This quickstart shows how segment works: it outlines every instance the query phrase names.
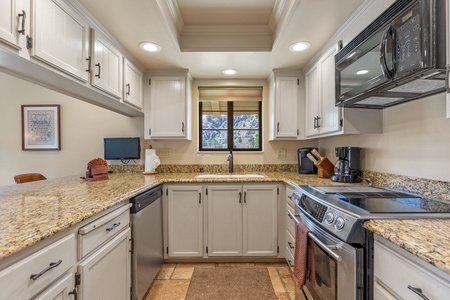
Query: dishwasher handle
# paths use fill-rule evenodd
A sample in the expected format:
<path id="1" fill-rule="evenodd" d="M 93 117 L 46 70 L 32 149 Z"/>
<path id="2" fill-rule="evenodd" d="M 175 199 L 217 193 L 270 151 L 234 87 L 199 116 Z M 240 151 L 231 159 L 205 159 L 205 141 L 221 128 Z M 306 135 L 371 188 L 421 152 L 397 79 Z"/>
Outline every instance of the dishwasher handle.
<path id="1" fill-rule="evenodd" d="M 130 212 L 131 214 L 135 214 L 142 210 L 149 205 L 150 205 L 157 200 L 162 197 L 162 186 L 158 186 L 154 188 L 140 194 L 130 199 L 130 203 L 132 203 L 132 207 L 130 208 Z"/>

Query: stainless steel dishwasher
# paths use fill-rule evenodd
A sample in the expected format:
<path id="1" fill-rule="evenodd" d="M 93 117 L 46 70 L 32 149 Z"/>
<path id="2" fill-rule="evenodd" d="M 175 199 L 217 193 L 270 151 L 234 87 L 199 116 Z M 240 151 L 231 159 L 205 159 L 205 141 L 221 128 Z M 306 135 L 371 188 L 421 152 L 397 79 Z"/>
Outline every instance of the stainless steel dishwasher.
<path id="1" fill-rule="evenodd" d="M 162 264 L 163 260 L 162 196 L 162 187 L 158 186 L 130 199 L 132 206 L 130 209 L 132 236 L 132 253 L 131 257 L 132 265 L 132 300 L 142 300 L 150 285 Z"/>

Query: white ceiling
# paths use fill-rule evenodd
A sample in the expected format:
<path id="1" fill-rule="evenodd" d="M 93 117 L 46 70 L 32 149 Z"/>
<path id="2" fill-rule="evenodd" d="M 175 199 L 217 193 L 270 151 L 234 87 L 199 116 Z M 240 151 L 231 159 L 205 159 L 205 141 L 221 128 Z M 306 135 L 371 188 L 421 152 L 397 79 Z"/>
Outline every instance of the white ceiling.
<path id="1" fill-rule="evenodd" d="M 146 69 L 181 68 L 189 69 L 194 79 L 215 78 L 230 78 L 222 73 L 222 69 L 233 68 L 239 72 L 232 78 L 267 78 L 273 68 L 302 68 L 361 4 L 365 0 L 134 0 L 130 1 L 116 0 L 78 0 Z M 146 53 L 141 50 L 138 44 L 143 41 L 150 41 L 159 44 L 163 50 L 157 53 Z M 289 46 L 298 41 L 309 41 L 312 47 L 303 52 L 293 53 L 288 50 Z"/>

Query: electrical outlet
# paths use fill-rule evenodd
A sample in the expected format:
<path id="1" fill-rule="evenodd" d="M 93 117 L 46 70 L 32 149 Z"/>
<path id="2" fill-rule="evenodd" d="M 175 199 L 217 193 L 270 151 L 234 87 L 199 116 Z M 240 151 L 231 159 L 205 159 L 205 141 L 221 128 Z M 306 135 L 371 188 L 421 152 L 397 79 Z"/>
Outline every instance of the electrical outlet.
<path id="1" fill-rule="evenodd" d="M 277 149 L 277 158 L 286 158 L 286 149 L 282 148 L 284 149 Z"/>
<path id="2" fill-rule="evenodd" d="M 161 157 L 164 158 L 171 158 L 172 151 L 171 148 L 166 148 L 168 149 L 163 149 L 161 152 Z"/>

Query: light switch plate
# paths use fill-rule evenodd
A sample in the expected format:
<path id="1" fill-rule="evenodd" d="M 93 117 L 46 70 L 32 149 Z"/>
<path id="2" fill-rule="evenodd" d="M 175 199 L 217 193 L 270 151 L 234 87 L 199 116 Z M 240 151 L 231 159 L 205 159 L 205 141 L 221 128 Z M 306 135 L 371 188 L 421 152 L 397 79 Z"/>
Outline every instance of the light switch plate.
<path id="1" fill-rule="evenodd" d="M 284 149 L 277 149 L 277 158 L 286 158 L 286 149 L 282 148 Z"/>
<path id="2" fill-rule="evenodd" d="M 171 148 L 166 148 L 168 149 L 162 149 L 161 153 L 161 157 L 164 158 L 171 158 L 172 151 Z"/>

